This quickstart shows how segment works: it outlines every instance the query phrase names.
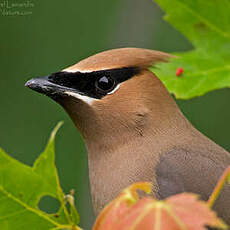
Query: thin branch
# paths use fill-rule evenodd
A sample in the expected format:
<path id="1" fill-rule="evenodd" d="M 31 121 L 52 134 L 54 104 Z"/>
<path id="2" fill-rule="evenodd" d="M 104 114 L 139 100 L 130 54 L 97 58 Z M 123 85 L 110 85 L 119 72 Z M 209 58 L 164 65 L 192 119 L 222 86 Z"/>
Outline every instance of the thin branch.
<path id="1" fill-rule="evenodd" d="M 224 185 L 228 180 L 228 179 L 230 176 L 230 166 L 228 166 L 220 178 L 217 184 L 210 197 L 209 196 L 208 204 L 210 208 L 212 207 L 219 196 L 219 195 L 222 190 Z"/>

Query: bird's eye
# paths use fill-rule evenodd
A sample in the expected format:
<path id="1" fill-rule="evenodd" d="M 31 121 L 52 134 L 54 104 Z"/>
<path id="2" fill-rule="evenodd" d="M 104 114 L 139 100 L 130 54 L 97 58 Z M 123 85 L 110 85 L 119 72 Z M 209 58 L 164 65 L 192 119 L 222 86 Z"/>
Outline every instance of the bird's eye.
<path id="1" fill-rule="evenodd" d="M 108 76 L 103 76 L 99 78 L 98 78 L 95 83 L 97 89 L 100 89 L 98 90 L 105 92 L 103 93 L 107 93 L 113 90 L 115 86 L 115 81 L 112 77 Z"/>

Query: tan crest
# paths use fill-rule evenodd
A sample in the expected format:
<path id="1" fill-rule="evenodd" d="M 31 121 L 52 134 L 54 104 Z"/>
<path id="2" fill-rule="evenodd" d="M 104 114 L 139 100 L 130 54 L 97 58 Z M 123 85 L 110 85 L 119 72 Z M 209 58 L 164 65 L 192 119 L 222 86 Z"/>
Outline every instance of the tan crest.
<path id="1" fill-rule="evenodd" d="M 63 71 L 74 72 L 80 71 L 81 72 L 89 72 L 93 71 L 110 69 L 126 67 L 133 66 L 144 68 L 148 67 L 155 63 L 160 62 L 167 62 L 169 58 L 172 58 L 173 56 L 169 54 L 163 52 L 152 50 L 137 48 L 122 48 L 118 49 L 114 49 L 102 52 L 89 57 L 81 61 L 74 65 L 63 70 Z"/>

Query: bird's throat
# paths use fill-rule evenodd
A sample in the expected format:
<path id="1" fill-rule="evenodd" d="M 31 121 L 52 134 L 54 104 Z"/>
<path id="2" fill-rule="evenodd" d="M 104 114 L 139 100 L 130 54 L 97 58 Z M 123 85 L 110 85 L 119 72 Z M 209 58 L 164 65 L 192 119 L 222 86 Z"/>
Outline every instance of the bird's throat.
<path id="1" fill-rule="evenodd" d="M 117 136 L 102 138 L 95 142 L 86 142 L 88 153 L 89 171 L 91 191 L 93 204 L 96 214 L 109 202 L 119 194 L 121 190 L 133 183 L 143 181 L 149 181 L 156 185 L 154 170 L 160 157 L 161 152 L 165 152 L 172 148 L 180 138 L 180 132 L 173 129 L 168 128 L 168 130 L 164 130 L 160 129 L 163 133 L 156 130 L 137 130 L 134 132 L 127 132 Z M 152 189 L 156 191 L 157 187 Z"/>

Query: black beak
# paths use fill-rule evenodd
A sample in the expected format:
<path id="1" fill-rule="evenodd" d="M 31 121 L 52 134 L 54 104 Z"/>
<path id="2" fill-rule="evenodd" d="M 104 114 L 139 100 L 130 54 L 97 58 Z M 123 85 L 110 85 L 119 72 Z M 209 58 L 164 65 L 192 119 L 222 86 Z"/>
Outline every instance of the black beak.
<path id="1" fill-rule="evenodd" d="M 49 77 L 41 77 L 39 78 L 34 78 L 26 82 L 25 86 L 35 91 L 46 95 L 50 97 L 60 96 L 64 96 L 66 91 L 69 91 L 69 88 L 54 83 L 49 80 Z"/>

